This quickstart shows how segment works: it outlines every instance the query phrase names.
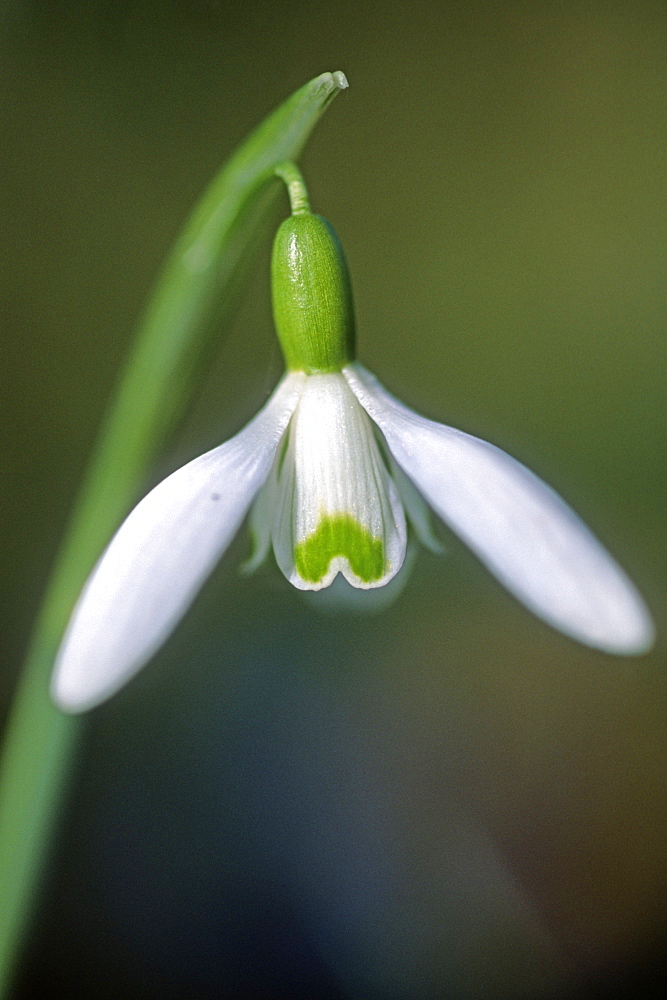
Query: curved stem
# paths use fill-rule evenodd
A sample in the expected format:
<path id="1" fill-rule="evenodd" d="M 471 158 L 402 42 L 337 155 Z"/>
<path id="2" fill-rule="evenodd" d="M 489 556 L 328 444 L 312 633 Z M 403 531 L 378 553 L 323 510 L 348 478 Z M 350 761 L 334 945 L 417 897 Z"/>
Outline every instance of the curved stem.
<path id="1" fill-rule="evenodd" d="M 291 161 L 285 161 L 276 165 L 274 170 L 275 175 L 283 180 L 287 187 L 292 215 L 299 215 L 310 214 L 310 207 L 308 193 L 304 179 L 296 164 Z"/>

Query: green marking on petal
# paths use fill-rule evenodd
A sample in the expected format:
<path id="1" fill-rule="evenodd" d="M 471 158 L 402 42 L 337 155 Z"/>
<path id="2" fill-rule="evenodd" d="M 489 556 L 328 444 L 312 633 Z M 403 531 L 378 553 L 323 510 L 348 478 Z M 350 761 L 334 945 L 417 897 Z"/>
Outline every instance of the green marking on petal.
<path id="1" fill-rule="evenodd" d="M 386 570 L 384 544 L 382 539 L 375 538 L 352 517 L 345 514 L 339 515 L 323 515 L 317 528 L 306 540 L 297 544 L 294 554 L 296 571 L 303 580 L 313 583 L 319 583 L 327 573 L 331 560 L 337 557 L 343 557 L 347 559 L 354 574 L 362 581 L 367 584 L 381 579 Z"/>

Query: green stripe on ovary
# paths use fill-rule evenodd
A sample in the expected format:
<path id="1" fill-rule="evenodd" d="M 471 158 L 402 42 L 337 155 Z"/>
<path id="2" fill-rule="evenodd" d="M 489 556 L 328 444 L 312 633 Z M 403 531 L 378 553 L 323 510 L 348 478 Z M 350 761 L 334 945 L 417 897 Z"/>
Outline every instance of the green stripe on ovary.
<path id="1" fill-rule="evenodd" d="M 316 530 L 307 538 L 295 547 L 294 557 L 296 571 L 305 582 L 318 583 L 325 577 L 332 559 L 339 557 L 346 558 L 354 574 L 364 583 L 368 584 L 381 579 L 385 572 L 385 556 L 383 539 L 375 538 L 352 517 L 347 514 L 322 516 Z"/>

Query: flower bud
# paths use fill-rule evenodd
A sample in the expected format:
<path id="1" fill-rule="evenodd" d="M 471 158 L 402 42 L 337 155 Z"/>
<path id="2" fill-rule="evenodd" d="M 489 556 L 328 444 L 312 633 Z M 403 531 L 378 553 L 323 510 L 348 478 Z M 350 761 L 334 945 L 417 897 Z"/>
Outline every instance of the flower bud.
<path id="1" fill-rule="evenodd" d="M 339 239 L 330 223 L 319 215 L 304 212 L 286 218 L 279 228 L 274 241 L 272 261 L 272 298 L 275 325 L 288 369 L 304 371 L 309 374 L 338 372 L 354 358 L 354 320 L 351 287 L 347 266 Z"/>

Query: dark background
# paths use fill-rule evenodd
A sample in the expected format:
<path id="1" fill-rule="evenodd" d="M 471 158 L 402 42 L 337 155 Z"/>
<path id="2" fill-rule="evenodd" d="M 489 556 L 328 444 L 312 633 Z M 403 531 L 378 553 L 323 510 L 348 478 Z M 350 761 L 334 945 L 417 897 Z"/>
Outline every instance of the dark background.
<path id="1" fill-rule="evenodd" d="M 665 567 L 667 244 L 667 11 L 662 3 L 357 3 L 89 2 L 3 0 L 0 10 L 0 181 L 3 452 L 2 573 L 6 610 L 0 703 L 6 714 L 30 629 L 95 436 L 144 302 L 172 240 L 199 194 L 230 151 L 271 108 L 308 79 L 326 70 L 343 69 L 351 82 L 320 124 L 302 160 L 314 207 L 334 222 L 346 248 L 355 287 L 361 357 L 394 392 L 423 413 L 494 441 L 531 466 L 573 503 L 637 581 L 653 610 L 661 633 L 655 652 L 640 660 L 620 660 L 590 651 L 551 631 L 515 603 L 453 538 L 444 559 L 422 552 L 399 601 L 376 617 L 325 616 L 268 566 L 251 580 L 238 580 L 248 541 L 242 534 L 169 644 L 135 683 L 90 716 L 65 823 L 47 875 L 21 978 L 20 997 L 127 997 L 517 998 L 625 995 L 658 988 L 666 916 Z M 155 477 L 222 440 L 252 415 L 281 372 L 268 306 L 268 231 L 238 322 L 221 333 L 219 357 Z"/>

